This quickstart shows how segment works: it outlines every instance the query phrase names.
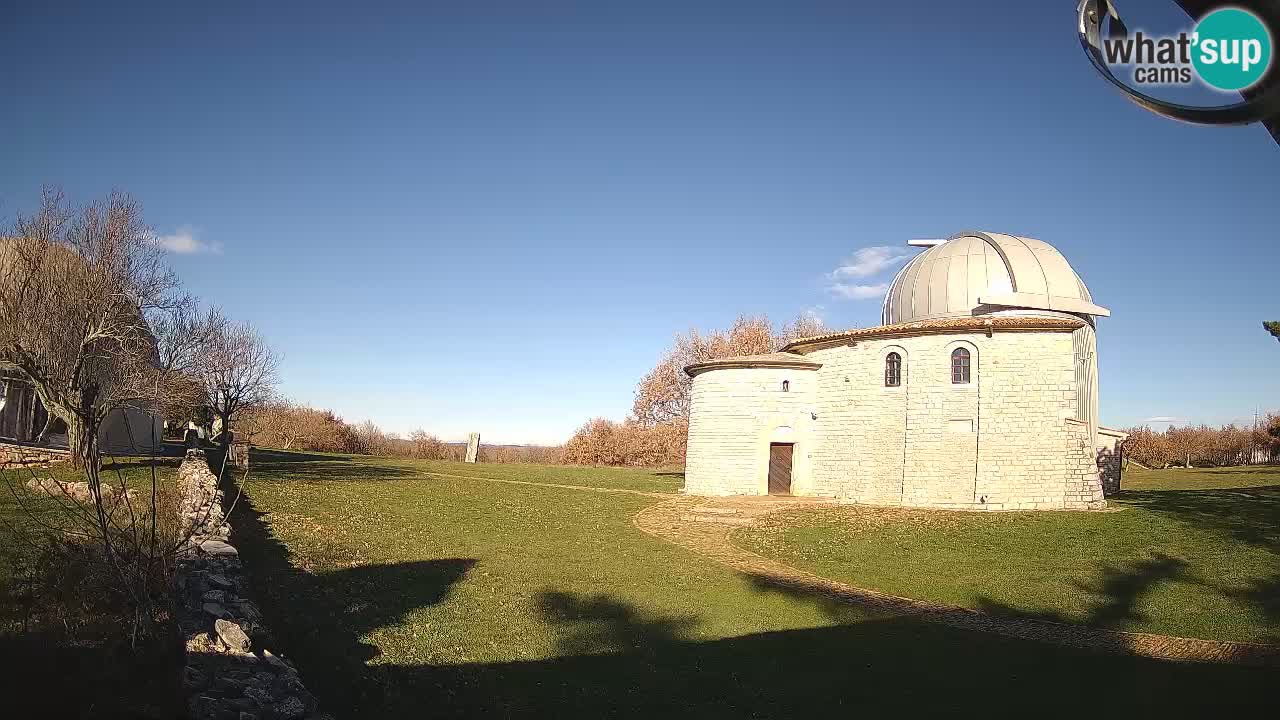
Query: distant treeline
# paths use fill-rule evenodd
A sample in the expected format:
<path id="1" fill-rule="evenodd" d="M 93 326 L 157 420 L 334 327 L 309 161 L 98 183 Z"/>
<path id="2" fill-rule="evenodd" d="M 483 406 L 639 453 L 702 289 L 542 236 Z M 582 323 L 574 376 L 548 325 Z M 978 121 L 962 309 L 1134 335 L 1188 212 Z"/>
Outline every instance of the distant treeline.
<path id="1" fill-rule="evenodd" d="M 461 461 L 465 456 L 466 444 L 446 442 L 422 430 L 416 430 L 406 437 L 384 432 L 371 421 L 355 424 L 348 423 L 331 410 L 319 409 L 288 401 L 276 401 L 256 409 L 241 421 L 237 433 L 256 445 L 283 449 Z M 482 445 L 479 451 L 480 462 L 558 464 L 563 462 L 564 448 L 560 446 Z"/>
<path id="2" fill-rule="evenodd" d="M 1170 427 L 1162 432 L 1155 432 L 1149 427 L 1138 427 L 1127 430 L 1129 436 L 1124 445 L 1124 458 L 1152 468 L 1181 467 L 1214 467 L 1280 463 L 1280 411 L 1268 414 L 1253 427 L 1241 427 L 1231 424 L 1219 427 L 1202 426 Z"/>

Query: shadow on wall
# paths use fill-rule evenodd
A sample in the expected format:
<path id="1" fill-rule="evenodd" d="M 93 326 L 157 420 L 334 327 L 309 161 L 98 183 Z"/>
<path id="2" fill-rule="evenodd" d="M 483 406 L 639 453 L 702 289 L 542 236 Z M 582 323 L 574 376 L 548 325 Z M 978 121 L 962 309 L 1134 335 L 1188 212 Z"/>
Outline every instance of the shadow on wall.
<path id="1" fill-rule="evenodd" d="M 1122 470 L 1122 457 L 1123 449 L 1118 450 L 1106 447 L 1098 448 L 1096 460 L 1103 492 L 1105 497 L 1110 498 L 1121 490 Z"/>

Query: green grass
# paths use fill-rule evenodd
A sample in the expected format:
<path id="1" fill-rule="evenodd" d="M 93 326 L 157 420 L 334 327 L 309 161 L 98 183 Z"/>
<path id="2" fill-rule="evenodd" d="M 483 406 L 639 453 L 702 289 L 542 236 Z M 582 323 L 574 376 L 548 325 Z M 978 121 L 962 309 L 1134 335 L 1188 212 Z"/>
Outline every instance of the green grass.
<path id="1" fill-rule="evenodd" d="M 675 494 L 683 484 L 683 473 L 678 470 L 659 470 L 609 467 L 593 468 L 523 464 L 468 464 L 459 462 L 378 457 L 329 453 L 300 453 L 268 449 L 255 449 L 255 457 L 262 461 L 255 469 L 254 477 L 259 479 L 303 481 L 389 479 L 419 476 L 425 473 L 453 476 L 482 477 L 526 483 L 554 484 Z"/>
<path id="2" fill-rule="evenodd" d="M 679 477 L 628 470 L 422 462 L 256 451 L 252 476 L 233 522 L 233 535 L 274 636 L 267 643 L 293 657 L 327 709 L 344 717 L 682 715 L 790 717 L 827 712 L 942 712 L 972 706 L 986 709 L 1040 707 L 1052 696 L 1052 712 L 1071 712 L 1176 710 L 1182 712 L 1274 703 L 1268 672 L 1238 667 L 1186 665 L 1068 649 L 940 627 L 907 618 L 869 616 L 861 610 L 765 584 L 638 531 L 630 517 L 657 499 L 639 495 L 485 481 L 479 476 L 585 487 L 671 491 Z"/>
<path id="3" fill-rule="evenodd" d="M 1153 490 L 1210 490 L 1263 487 L 1280 484 L 1280 466 L 1266 466 L 1214 468 L 1176 468 L 1156 470 L 1145 469 L 1133 464 L 1124 471 L 1122 484 L 1124 491 Z"/>
<path id="4" fill-rule="evenodd" d="M 1143 471 L 1135 468 L 1124 476 L 1124 489 L 1111 503 L 1116 512 L 1094 513 L 1070 512 L 982 514 L 847 507 L 814 513 L 792 513 L 767 526 L 737 533 L 734 540 L 744 547 L 823 576 L 890 593 L 972 607 L 1008 615 L 1040 617 L 1118 629 L 1217 639 L 1280 642 L 1280 467 Z"/>
<path id="5" fill-rule="evenodd" d="M 66 481 L 81 481 L 81 474 L 68 463 L 45 468 L 4 470 L 0 490 L 0 668 L 0 696 L 6 697 L 6 710 L 14 717 L 173 717 L 182 712 L 176 679 L 180 660 L 174 652 L 171 627 L 164 628 L 145 653 L 135 653 L 128 647 L 127 621 L 99 581 L 111 572 L 81 555 L 52 552 L 48 528 L 79 527 L 59 504 L 70 502 L 26 489 L 25 485 L 34 475 Z M 140 502 L 146 504 L 152 476 L 149 459 L 122 459 L 104 466 L 102 481 L 116 487 L 120 480 L 140 493 Z M 166 459 L 155 465 L 161 486 L 174 482 L 176 459 Z"/>
<path id="6" fill-rule="evenodd" d="M 72 463 L 60 463 L 49 466 L 0 470 L 4 478 L 0 482 L 0 587 L 7 587 L 15 564 L 37 552 L 42 541 L 41 536 L 51 528 L 67 527 L 69 519 L 63 507 L 67 502 L 64 498 L 55 498 L 43 493 L 31 492 L 25 484 L 34 477 L 57 479 L 64 482 L 83 481 L 83 475 Z M 105 462 L 101 480 L 115 488 L 123 478 L 126 487 L 142 491 L 151 487 L 151 460 L 139 458 L 123 458 L 116 462 Z M 176 459 L 164 459 L 155 464 L 157 479 L 162 483 L 172 483 L 176 477 Z M 0 623 L 8 619 L 0 616 Z"/>

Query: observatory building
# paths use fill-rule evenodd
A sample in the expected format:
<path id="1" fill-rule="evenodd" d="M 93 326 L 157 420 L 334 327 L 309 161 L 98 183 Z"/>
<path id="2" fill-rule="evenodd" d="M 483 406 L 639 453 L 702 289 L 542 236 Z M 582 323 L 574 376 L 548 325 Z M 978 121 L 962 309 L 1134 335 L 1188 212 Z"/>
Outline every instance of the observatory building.
<path id="1" fill-rule="evenodd" d="M 831 497 L 858 503 L 984 510 L 1043 509 L 1097 509 L 1105 507 L 1104 487 L 1118 487 L 1120 432 L 1099 427 L 1095 321 L 1110 312 L 1095 303 L 1085 284 L 1057 248 L 1038 240 L 988 232 L 963 232 L 944 241 L 912 242 L 927 247 L 898 272 L 883 302 L 882 325 L 796 340 L 775 353 L 700 362 L 684 369 L 693 380 L 684 492 L 697 495 L 782 494 Z"/>

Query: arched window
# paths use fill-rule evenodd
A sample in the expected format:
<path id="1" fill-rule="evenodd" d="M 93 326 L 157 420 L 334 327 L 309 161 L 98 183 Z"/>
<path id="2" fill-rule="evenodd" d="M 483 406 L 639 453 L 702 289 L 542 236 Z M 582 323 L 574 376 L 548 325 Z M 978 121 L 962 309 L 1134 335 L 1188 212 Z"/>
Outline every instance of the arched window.
<path id="1" fill-rule="evenodd" d="M 951 353 L 951 375 L 953 384 L 968 384 L 971 380 L 971 358 L 969 350 L 963 347 L 958 347 Z"/>
<path id="2" fill-rule="evenodd" d="M 884 383 L 886 387 L 898 387 L 901 383 L 901 356 L 895 352 L 891 352 L 886 356 L 885 367 L 885 378 Z"/>
<path id="3" fill-rule="evenodd" d="M 782 391 L 785 392 L 789 392 L 789 380 L 784 380 L 782 383 Z"/>

